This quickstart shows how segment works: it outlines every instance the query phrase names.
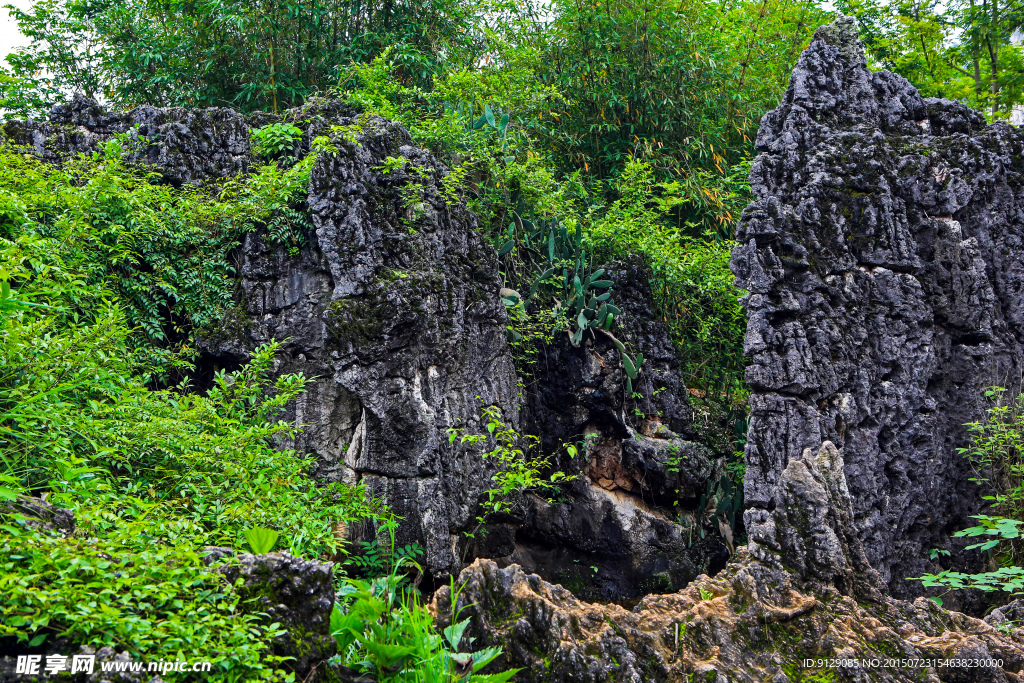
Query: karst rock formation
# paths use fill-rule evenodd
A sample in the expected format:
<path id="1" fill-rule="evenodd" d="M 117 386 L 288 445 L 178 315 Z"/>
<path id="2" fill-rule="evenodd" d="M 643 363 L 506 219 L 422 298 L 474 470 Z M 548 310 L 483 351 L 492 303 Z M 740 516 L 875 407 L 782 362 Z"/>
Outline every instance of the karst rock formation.
<path id="1" fill-rule="evenodd" d="M 726 568 L 713 577 L 703 575 L 678 593 L 646 595 L 631 611 L 614 604 L 585 603 L 561 586 L 553 585 L 515 565 L 504 567 L 481 558 L 461 572 L 457 598 L 445 587 L 436 592 L 432 607 L 441 626 L 450 623 L 453 614 L 471 619 L 472 633 L 481 644 L 501 644 L 505 652 L 499 665 L 521 668 L 516 680 L 522 683 L 691 683 L 797 683 L 803 681 L 967 683 L 1004 683 L 1024 680 L 1024 629 L 1007 621 L 1006 610 L 1019 615 L 1020 602 L 983 620 L 945 610 L 924 596 L 912 602 L 889 597 L 879 574 L 869 567 L 863 546 L 850 521 L 854 513 L 841 451 L 828 441 L 815 452 L 809 449 L 790 460 L 776 481 L 773 510 L 762 523 L 778 531 L 769 553 L 740 548 Z"/>
<path id="2" fill-rule="evenodd" d="M 842 18 L 818 31 L 797 65 L 783 103 L 762 120 L 751 178 L 755 200 L 741 218 L 732 265 L 746 298 L 751 418 L 746 450 L 745 521 L 750 543 L 731 550 L 698 502 L 722 474 L 721 452 L 697 434 L 670 336 L 656 313 L 644 264 L 632 258 L 606 265 L 623 312 L 616 335 L 648 359 L 638 386 L 650 402 L 639 415 L 626 408 L 624 373 L 613 341 L 597 334 L 575 347 L 562 335 L 544 342 L 528 379 L 518 375 L 509 343 L 498 256 L 463 203 L 443 183 L 447 169 L 397 123 L 319 98 L 290 115 L 303 122 L 302 154 L 317 135 L 330 136 L 337 152 L 318 154 L 303 207 L 310 226 L 293 249 L 273 242 L 264 231 L 249 232 L 237 252 L 239 295 L 218 328 L 200 331 L 200 373 L 244 363 L 260 343 L 282 341 L 276 372 L 301 372 L 313 380 L 286 417 L 306 428 L 285 446 L 309 455 L 312 473 L 321 480 L 363 483 L 402 517 L 397 542 L 421 544 L 423 568 L 434 578 L 458 577 L 461 593 L 437 589 L 431 607 L 440 623 L 469 616 L 477 645 L 500 644 L 505 653 L 495 665 L 521 667 L 520 683 L 885 681 L 1018 682 L 1024 661 L 1023 603 L 1014 603 L 981 620 L 940 608 L 907 579 L 938 568 L 927 559 L 983 502 L 959 448 L 968 443 L 964 423 L 984 417 L 987 385 L 1019 386 L 1024 357 L 1024 203 L 1020 198 L 1024 133 L 948 101 L 924 99 L 902 77 L 868 70 L 852 19 Z M 119 133 L 127 136 L 130 158 L 178 185 L 232 177 L 253 167 L 250 131 L 281 117 L 230 111 L 141 108 L 116 114 L 78 97 L 43 122 L 7 122 L 2 135 L 55 163 Z M 526 495 L 479 533 L 475 523 L 498 463 L 447 435 L 452 427 L 483 434 L 480 410 L 496 405 L 509 425 L 540 437 L 542 450 L 573 478 L 557 502 Z M 296 653 L 296 672 L 332 671 L 320 661 L 332 651 L 324 631 L 330 610 L 330 566 L 275 554 L 242 562 L 253 594 L 283 596 L 270 608 L 297 638 L 274 644 L 280 653 Z M 585 435 L 581 454 L 571 459 L 560 445 Z M 349 540 L 370 540 L 375 529 L 353 524 Z M 806 663 L 818 659 L 853 662 L 840 669 Z M 963 663 L 991 658 L 999 665 L 967 668 Z"/>
<path id="3" fill-rule="evenodd" d="M 521 383 L 508 342 L 497 255 L 460 198 L 444 187 L 447 170 L 429 151 L 416 146 L 403 126 L 334 101 L 317 99 L 284 116 L 305 126 L 298 154 L 308 154 L 314 137 L 329 136 L 337 152 L 317 155 L 303 209 L 310 223 L 298 246 L 275 243 L 264 229 L 247 233 L 237 252 L 239 295 L 215 328 L 198 332 L 200 376 L 246 362 L 256 346 L 274 340 L 283 343 L 274 372 L 304 374 L 311 381 L 285 417 L 304 429 L 284 445 L 309 455 L 315 478 L 363 484 L 401 519 L 396 542 L 422 546 L 422 566 L 441 581 L 475 556 L 506 557 L 596 598 L 638 599 L 647 592 L 681 588 L 701 573 L 721 569 L 729 555 L 711 522 L 691 516 L 680 522 L 672 518 L 673 496 L 680 495 L 693 506 L 720 473 L 720 455 L 696 442 L 685 387 L 669 334 L 654 310 L 647 270 L 634 260 L 606 265 L 624 316 L 615 333 L 648 359 L 637 388 L 646 394 L 644 410 L 658 420 L 639 418 L 625 407 L 625 372 L 611 339 L 592 335 L 574 347 L 563 334 L 544 343 L 534 376 Z M 156 171 L 164 181 L 178 185 L 234 177 L 257 164 L 249 132 L 283 117 L 262 113 L 245 116 L 229 109 L 188 110 L 141 107 L 122 113 L 110 112 L 84 97 L 54 108 L 48 122 L 9 121 L 3 134 L 57 164 L 73 153 L 94 151 L 114 134 L 125 135 L 129 160 Z M 493 444 L 471 447 L 448 438 L 451 427 L 484 434 L 481 409 L 495 405 L 510 426 L 542 437 L 541 446 L 572 479 L 560 503 L 523 496 L 510 513 L 478 529 L 477 517 L 499 463 L 482 455 Z M 348 529 L 351 541 L 372 541 L 377 530 L 356 524 Z M 562 444 L 582 442 L 588 443 L 577 458 L 568 458 Z M 416 186 L 416 201 L 409 201 L 408 188 Z"/>
<path id="4" fill-rule="evenodd" d="M 989 402 L 982 393 L 991 385 L 1020 388 L 1024 340 L 1024 133 L 1004 123 L 986 125 L 984 117 L 955 102 L 923 98 L 902 76 L 868 70 L 853 19 L 843 18 L 820 30 L 798 62 L 782 104 L 762 119 L 751 177 L 754 200 L 740 219 L 732 264 L 739 286 L 747 290 L 745 350 L 752 360 L 745 375 L 751 390 L 751 418 L 746 451 L 746 523 L 755 551 L 770 534 L 770 508 L 787 462 L 828 439 L 843 448 L 857 534 L 871 563 L 896 595 L 907 596 L 920 587 L 905 580 L 929 570 L 928 550 L 939 547 L 979 509 L 981 488 L 970 481 L 970 465 L 956 449 L 968 444 L 965 423 L 983 418 Z"/>

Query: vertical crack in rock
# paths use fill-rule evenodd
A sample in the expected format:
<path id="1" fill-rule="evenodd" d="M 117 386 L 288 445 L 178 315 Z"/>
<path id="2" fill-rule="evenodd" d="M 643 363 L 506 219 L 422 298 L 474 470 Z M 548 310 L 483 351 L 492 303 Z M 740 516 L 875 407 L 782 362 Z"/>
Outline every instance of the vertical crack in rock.
<path id="1" fill-rule="evenodd" d="M 922 98 L 906 80 L 889 72 L 868 72 L 853 19 L 845 17 L 819 30 L 798 62 L 782 104 L 762 119 L 750 178 L 755 199 L 740 219 L 732 264 L 748 315 L 745 350 L 752 360 L 745 376 L 752 390 L 745 493 L 749 508 L 745 518 L 752 537 L 768 523 L 783 470 L 806 450 L 830 439 L 842 448 L 858 534 L 868 559 L 896 595 L 912 595 L 919 586 L 904 581 L 931 569 L 925 555 L 980 506 L 980 488 L 968 481 L 969 465 L 956 449 L 969 441 L 963 424 L 984 417 L 983 388 L 995 384 L 1018 388 L 1024 354 L 1024 199 L 1022 195 L 1024 132 L 1003 123 L 987 126 L 982 116 L 955 102 Z"/>

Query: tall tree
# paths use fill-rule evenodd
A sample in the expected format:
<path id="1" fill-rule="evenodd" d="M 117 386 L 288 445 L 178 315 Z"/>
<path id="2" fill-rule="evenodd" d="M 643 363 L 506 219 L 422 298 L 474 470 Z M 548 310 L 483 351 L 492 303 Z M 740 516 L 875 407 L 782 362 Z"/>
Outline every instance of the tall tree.
<path id="1" fill-rule="evenodd" d="M 874 65 L 892 70 L 906 77 L 926 95 L 961 100 L 984 112 L 992 119 L 1008 118 L 1016 105 L 1024 103 L 1024 53 L 1011 37 L 1024 26 L 1024 4 L 1017 0 L 894 0 L 890 2 L 875 0 L 839 0 L 838 7 L 858 19 L 863 37 Z"/>

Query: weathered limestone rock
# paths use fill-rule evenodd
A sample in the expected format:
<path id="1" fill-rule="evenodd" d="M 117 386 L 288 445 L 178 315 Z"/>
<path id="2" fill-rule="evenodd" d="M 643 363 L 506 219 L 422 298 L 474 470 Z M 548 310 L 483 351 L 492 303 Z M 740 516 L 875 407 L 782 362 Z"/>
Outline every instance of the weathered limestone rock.
<path id="1" fill-rule="evenodd" d="M 766 523 L 788 464 L 827 439 L 841 447 L 857 531 L 867 557 L 896 596 L 919 595 L 920 585 L 903 580 L 931 570 L 926 551 L 946 544 L 949 533 L 980 507 L 980 488 L 968 481 L 968 465 L 956 449 L 968 441 L 963 424 L 984 416 L 983 388 L 995 384 L 1018 387 L 1024 353 L 1024 132 L 1004 124 L 986 126 L 983 117 L 954 102 L 922 98 L 906 80 L 887 72 L 868 72 L 853 19 L 843 18 L 819 31 L 797 64 L 782 105 L 762 119 L 751 178 L 755 198 L 740 222 L 732 264 L 739 286 L 748 290 L 745 349 L 751 360 L 746 376 L 752 392 L 745 489 L 749 529 Z"/>
<path id="2" fill-rule="evenodd" d="M 330 616 L 334 603 L 334 589 L 331 565 L 298 558 L 284 552 L 273 552 L 261 555 L 241 554 L 233 561 L 225 563 L 219 570 L 231 584 L 242 578 L 241 599 L 247 611 L 265 614 L 269 623 L 278 622 L 285 631 L 273 640 L 274 655 L 290 658 L 282 664 L 286 671 L 294 671 L 297 680 L 321 680 L 312 673 L 336 652 L 337 645 L 330 633 Z"/>
<path id="3" fill-rule="evenodd" d="M 54 106 L 48 122 L 12 120 L 3 124 L 3 134 L 18 144 L 29 146 L 44 158 L 56 160 L 69 154 L 96 151 L 99 143 L 116 134 L 126 134 L 129 142 L 129 158 L 132 162 L 153 165 L 169 180 L 175 183 L 196 182 L 211 178 L 226 178 L 247 170 L 250 164 L 249 126 L 245 116 L 227 108 L 215 108 L 196 110 L 142 106 L 125 113 L 110 113 L 90 99 L 77 94 L 71 103 Z"/>
<path id="4" fill-rule="evenodd" d="M 321 130 L 330 122 L 357 130 L 355 143 L 337 135 L 338 155 L 321 154 L 313 171 L 307 200 L 314 228 L 296 257 L 256 233 L 248 235 L 240 253 L 243 302 L 235 332 L 210 334 L 204 343 L 208 355 L 219 363 L 239 362 L 258 343 L 287 339 L 276 371 L 301 372 L 313 379 L 289 416 L 305 428 L 290 446 L 317 457 L 317 474 L 328 480 L 364 483 L 402 519 L 398 543 L 418 543 L 425 548 L 424 564 L 436 574 L 458 571 L 460 534 L 474 520 L 482 493 L 491 486 L 496 463 L 449 440 L 445 429 L 459 425 L 479 433 L 478 415 L 483 405 L 499 405 L 510 424 L 518 424 L 518 388 L 504 333 L 505 311 L 497 292 L 500 286 L 495 251 L 477 234 L 475 218 L 443 191 L 441 180 L 446 172 L 429 153 L 412 145 L 407 132 L 397 124 L 372 115 L 355 119 L 319 102 L 302 111 Z M 387 157 L 406 160 L 390 170 L 383 167 Z"/>
<path id="5" fill-rule="evenodd" d="M 767 566 L 792 569 L 806 580 L 835 586 L 846 594 L 852 594 L 858 587 L 860 593 L 873 594 L 880 588 L 880 577 L 870 566 L 855 527 L 851 500 L 844 471 L 844 460 L 840 451 L 830 442 L 825 441 L 816 455 L 807 448 L 800 458 L 791 459 L 781 477 L 775 493 L 773 512 L 757 515 L 758 523 L 748 527 L 750 554 Z"/>
<path id="6" fill-rule="evenodd" d="M 12 514 L 23 518 L 29 527 L 44 530 L 56 530 L 63 536 L 71 535 L 75 531 L 76 521 L 73 510 L 55 507 L 41 498 L 19 495 L 15 499 L 2 503 L 3 507 Z"/>
<path id="7" fill-rule="evenodd" d="M 446 429 L 455 425 L 482 432 L 477 419 L 482 405 L 499 405 L 508 421 L 518 426 L 519 388 L 505 338 L 505 310 L 498 295 L 500 284 L 495 251 L 477 234 L 475 217 L 440 182 L 447 172 L 429 153 L 415 146 L 402 126 L 375 116 L 362 116 L 337 101 L 313 100 L 293 115 L 306 129 L 298 150 L 306 153 L 314 136 L 332 136 L 338 154 L 321 154 L 313 171 L 306 202 L 312 226 L 296 256 L 261 232 L 248 233 L 239 252 L 241 301 L 226 313 L 219 330 L 203 330 L 201 368 L 232 367 L 245 362 L 256 345 L 273 340 L 285 342 L 275 371 L 303 373 L 312 380 L 289 417 L 305 429 L 290 446 L 316 457 L 316 473 L 324 479 L 363 483 L 403 519 L 399 543 L 418 543 L 425 548 L 424 566 L 441 575 L 459 570 L 460 535 L 475 518 L 483 491 L 491 487 L 496 463 L 447 440 Z M 92 101 L 81 97 L 55 108 L 49 122 L 7 121 L 2 134 L 55 162 L 77 152 L 93 151 L 116 134 L 124 134 L 131 162 L 148 165 L 173 183 L 231 177 L 251 167 L 250 128 L 281 119 L 269 114 L 242 115 L 227 109 L 184 110 L 141 107 L 122 114 L 108 113 Z M 400 163 L 385 169 L 388 156 Z"/>
<path id="8" fill-rule="evenodd" d="M 1019 673 L 1024 665 L 1024 628 L 1005 628 L 944 609 L 924 597 L 912 602 L 894 599 L 880 590 L 881 579 L 868 565 L 852 522 L 852 509 L 840 451 L 827 442 L 818 450 L 793 459 L 780 476 L 775 509 L 748 549 L 740 548 L 727 568 L 712 578 L 702 576 L 678 594 L 647 595 L 631 612 L 617 605 L 589 604 L 515 565 L 502 569 L 492 561 L 479 560 L 462 572 L 455 610 L 470 620 L 477 645 L 501 644 L 506 652 L 496 666 L 523 668 L 516 681 L 554 683 L 641 683 L 699 681 L 746 683 L 785 683 L 814 680 L 849 681 L 1003 682 L 1024 680 Z M 452 619 L 452 593 L 441 588 L 431 606 L 443 626 Z M 828 666 L 822 660 L 844 660 L 843 666 Z M 976 666 L 991 659 L 1000 661 L 998 665 Z M 764 531 L 768 526 L 776 533 L 772 539 Z"/>

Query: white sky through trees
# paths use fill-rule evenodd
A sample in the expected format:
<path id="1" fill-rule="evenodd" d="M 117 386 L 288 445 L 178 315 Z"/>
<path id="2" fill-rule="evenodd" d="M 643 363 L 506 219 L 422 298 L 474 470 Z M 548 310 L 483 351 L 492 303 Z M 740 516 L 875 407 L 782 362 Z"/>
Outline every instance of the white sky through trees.
<path id="1" fill-rule="evenodd" d="M 20 33 L 16 23 L 10 15 L 8 10 L 0 8 L 0 61 L 17 48 L 29 44 L 29 39 Z M 12 4 L 24 9 L 32 5 L 30 0 L 8 0 L 2 4 Z"/>

